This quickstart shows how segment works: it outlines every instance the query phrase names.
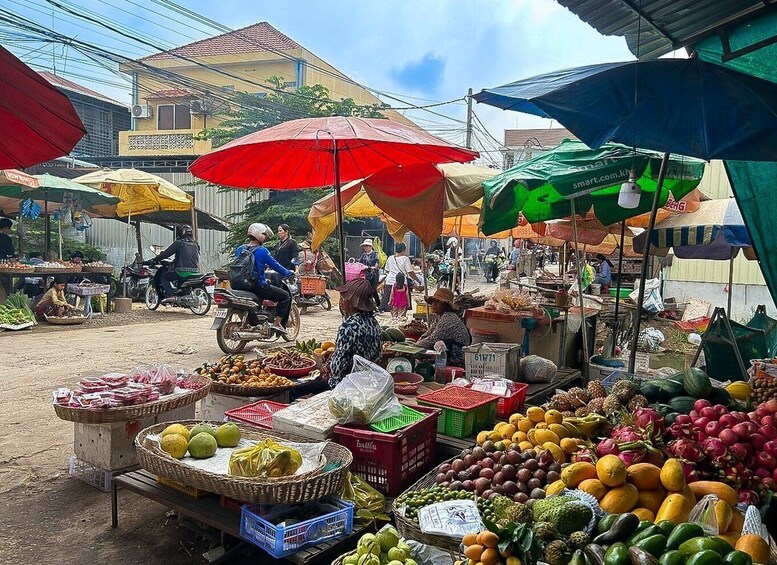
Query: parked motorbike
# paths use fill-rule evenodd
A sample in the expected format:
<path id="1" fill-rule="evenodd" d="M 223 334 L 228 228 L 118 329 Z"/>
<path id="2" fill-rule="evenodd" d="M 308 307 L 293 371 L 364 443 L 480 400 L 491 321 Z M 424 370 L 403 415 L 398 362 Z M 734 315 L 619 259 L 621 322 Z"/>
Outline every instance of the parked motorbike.
<path id="1" fill-rule="evenodd" d="M 216 331 L 216 340 L 221 350 L 227 354 L 237 354 L 244 350 L 250 341 L 275 342 L 280 336 L 284 341 L 291 342 L 298 337 L 300 326 L 300 311 L 297 305 L 292 303 L 285 334 L 280 335 L 271 328 L 276 314 L 276 303 L 268 300 L 262 300 L 252 292 L 220 288 L 215 290 L 214 299 L 217 309 L 211 329 Z M 284 289 L 291 293 L 290 285 L 282 283 Z"/>
<path id="2" fill-rule="evenodd" d="M 438 288 L 452 288 L 453 283 L 454 261 L 450 260 L 445 260 L 438 265 L 440 275 L 437 284 Z M 463 278 L 463 270 L 462 265 L 459 265 L 459 271 L 457 277 L 456 287 L 455 292 L 460 292 Z"/>
<path id="3" fill-rule="evenodd" d="M 484 256 L 483 267 L 486 283 L 497 282 L 499 278 L 499 271 L 503 268 L 505 261 L 501 255 L 488 254 Z"/>
<path id="4" fill-rule="evenodd" d="M 115 282 L 116 288 L 116 295 L 123 295 L 125 272 L 127 283 L 127 292 L 126 296 L 134 301 L 139 301 L 145 298 L 148 282 L 154 274 L 154 269 L 144 265 L 138 265 L 133 263 L 123 267 L 119 276 Z"/>
<path id="5" fill-rule="evenodd" d="M 210 309 L 215 288 L 216 278 L 213 273 L 198 273 L 187 277 L 177 285 L 174 282 L 174 293 L 173 297 L 163 300 L 164 292 L 162 284 L 162 276 L 172 268 L 173 260 L 164 260 L 158 264 L 151 280 L 147 286 L 145 296 L 145 304 L 149 310 L 156 310 L 161 304 L 176 307 L 189 308 L 195 315 L 204 316 Z"/>

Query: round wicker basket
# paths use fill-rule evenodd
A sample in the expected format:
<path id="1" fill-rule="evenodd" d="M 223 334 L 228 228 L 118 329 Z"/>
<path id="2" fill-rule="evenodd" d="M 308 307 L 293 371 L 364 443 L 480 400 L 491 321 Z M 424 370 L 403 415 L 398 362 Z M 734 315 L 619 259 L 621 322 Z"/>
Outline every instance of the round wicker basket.
<path id="1" fill-rule="evenodd" d="M 149 472 L 183 484 L 250 503 L 277 503 L 300 504 L 340 492 L 353 459 L 351 452 L 344 447 L 327 441 L 323 452 L 327 465 L 322 472 L 313 472 L 298 476 L 266 478 L 250 478 L 210 472 L 192 467 L 161 450 L 148 436 L 160 434 L 170 423 L 166 422 L 142 430 L 135 439 L 136 451 L 140 465 Z M 317 443 L 303 438 L 285 438 L 254 427 L 237 424 L 244 439 L 255 440 L 271 438 L 280 442 L 292 440 L 299 443 Z M 192 420 L 179 422 L 187 426 L 192 426 L 200 422 Z M 223 422 L 212 422 L 217 425 Z"/>
<path id="2" fill-rule="evenodd" d="M 351 551 L 340 556 L 334 560 L 332 561 L 331 565 L 343 565 L 344 560 L 345 558 L 353 555 L 357 555 L 357 551 Z"/>
<path id="3" fill-rule="evenodd" d="M 90 424 L 98 424 L 130 421 L 174 410 L 193 403 L 206 397 L 210 393 L 211 381 L 203 377 L 199 377 L 203 381 L 203 386 L 185 393 L 168 397 L 163 397 L 156 401 L 143 404 L 114 408 L 75 408 L 54 404 L 54 410 L 58 417 L 67 421 Z"/>
<path id="4" fill-rule="evenodd" d="M 232 396 L 247 397 L 253 397 L 272 396 L 295 388 L 299 384 L 279 387 L 252 387 L 241 385 L 229 384 L 217 381 L 212 381 L 211 390 L 212 393 Z"/>

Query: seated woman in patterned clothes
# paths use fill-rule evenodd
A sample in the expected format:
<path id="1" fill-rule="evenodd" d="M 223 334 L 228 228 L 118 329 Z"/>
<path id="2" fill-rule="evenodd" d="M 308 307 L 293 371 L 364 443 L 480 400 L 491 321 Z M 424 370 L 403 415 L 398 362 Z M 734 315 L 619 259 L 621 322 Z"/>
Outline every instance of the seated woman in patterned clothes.
<path id="1" fill-rule="evenodd" d="M 357 278 L 338 288 L 340 295 L 340 307 L 346 318 L 339 328 L 335 344 L 335 349 L 328 362 L 329 378 L 329 384 L 332 389 L 352 370 L 353 358 L 358 355 L 372 362 L 378 362 L 381 356 L 381 329 L 374 315 L 375 303 L 373 299 L 373 290 L 369 282 L 363 278 Z"/>

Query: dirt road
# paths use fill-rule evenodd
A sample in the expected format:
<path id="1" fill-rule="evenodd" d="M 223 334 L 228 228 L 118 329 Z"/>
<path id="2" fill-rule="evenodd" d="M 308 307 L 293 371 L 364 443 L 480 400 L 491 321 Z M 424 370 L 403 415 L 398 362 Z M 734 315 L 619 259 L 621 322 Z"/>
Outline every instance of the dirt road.
<path id="1" fill-rule="evenodd" d="M 83 376 L 130 370 L 138 366 L 160 363 L 191 369 L 222 356 L 210 327 L 211 316 L 200 318 L 184 312 L 149 312 L 142 309 L 118 320 L 127 326 L 97 321 L 92 326 L 49 328 L 37 328 L 30 333 L 0 333 L 0 378 L 3 384 L 3 394 L 0 398 L 0 536 L 0 563 L 31 563 L 42 561 L 65 564 L 89 561 L 105 563 L 195 563 L 184 547 L 192 537 L 191 533 L 172 524 L 166 525 L 165 508 L 133 494 L 120 493 L 120 529 L 110 529 L 110 496 L 69 477 L 67 471 L 68 459 L 73 450 L 73 424 L 57 419 L 51 406 L 51 391 L 60 386 L 72 387 Z M 334 338 L 340 320 L 337 311 L 326 312 L 317 309 L 302 316 L 300 339 Z M 197 351 L 192 355 L 183 355 L 169 352 L 187 346 Z"/>

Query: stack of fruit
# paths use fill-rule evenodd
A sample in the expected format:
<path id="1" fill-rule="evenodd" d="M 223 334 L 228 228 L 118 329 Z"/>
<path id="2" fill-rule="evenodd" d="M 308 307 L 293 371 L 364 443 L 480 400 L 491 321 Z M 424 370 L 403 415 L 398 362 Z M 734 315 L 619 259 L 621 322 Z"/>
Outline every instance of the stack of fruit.
<path id="1" fill-rule="evenodd" d="M 724 405 L 713 405 L 707 400 L 701 399 L 695 401 L 689 414 L 677 416 L 672 425 L 667 429 L 667 437 L 672 440 L 667 447 L 674 456 L 682 459 L 688 480 L 706 479 L 723 481 L 737 489 L 741 500 L 754 505 L 760 494 L 777 488 L 777 400 L 773 399 L 756 407 L 753 412 L 729 411 Z"/>
<path id="2" fill-rule="evenodd" d="M 566 417 L 576 416 L 583 417 L 592 414 L 596 414 L 608 416 L 616 416 L 622 411 L 627 410 L 632 411 L 649 405 L 648 400 L 640 394 L 638 384 L 629 380 L 621 380 L 616 382 L 609 394 L 601 381 L 590 381 L 585 390 L 578 387 L 573 388 L 566 392 L 559 392 L 552 397 L 547 406 L 548 408 L 558 410 Z"/>
<path id="3" fill-rule="evenodd" d="M 487 450 L 503 451 L 509 447 L 524 452 L 532 450 L 543 449 L 551 452 L 555 460 L 561 463 L 565 462 L 569 456 L 581 449 L 583 443 L 581 439 L 593 433 L 605 423 L 602 417 L 592 414 L 581 418 L 564 418 L 561 412 L 553 409 L 545 410 L 539 407 L 530 407 L 525 414 L 518 413 L 511 415 L 508 421 L 496 424 L 492 430 L 479 432 L 476 442 Z"/>
<path id="4" fill-rule="evenodd" d="M 356 553 L 344 557 L 342 561 L 343 565 L 417 565 L 416 561 L 411 558 L 411 549 L 405 541 L 401 540 L 397 531 L 391 526 L 386 526 L 375 534 L 368 533 L 363 535 L 358 541 Z"/>
<path id="5" fill-rule="evenodd" d="M 207 363 L 193 371 L 201 375 L 206 376 L 219 383 L 257 388 L 285 388 L 295 386 L 296 382 L 284 377 L 275 374 L 265 366 L 262 360 L 253 360 L 247 361 L 243 355 L 230 355 L 222 357 L 217 363 Z"/>
<path id="6" fill-rule="evenodd" d="M 238 427 L 233 423 L 225 423 L 217 428 L 207 423 L 196 424 L 190 431 L 184 424 L 174 423 L 165 428 L 160 435 L 160 448 L 175 459 L 183 459 L 188 452 L 190 456 L 196 459 L 206 459 L 214 456 L 218 448 L 231 447 L 237 446 L 241 438 L 241 433 Z"/>

